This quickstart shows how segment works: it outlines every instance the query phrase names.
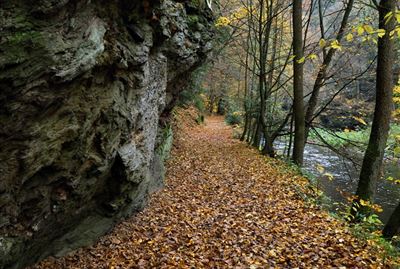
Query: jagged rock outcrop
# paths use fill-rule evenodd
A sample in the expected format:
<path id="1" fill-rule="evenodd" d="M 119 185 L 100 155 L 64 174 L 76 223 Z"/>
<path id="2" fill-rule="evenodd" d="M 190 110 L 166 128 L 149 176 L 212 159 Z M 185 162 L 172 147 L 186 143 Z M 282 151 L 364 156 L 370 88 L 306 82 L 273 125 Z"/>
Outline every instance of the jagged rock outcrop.
<path id="1" fill-rule="evenodd" d="M 163 135 L 168 134 L 159 127 L 160 117 L 170 110 L 177 95 L 191 73 L 202 61 L 211 49 L 213 17 L 204 1 L 143 0 L 41 0 L 37 1 L 19 0 L 0 0 L 0 233 L 0 268 L 19 268 L 49 255 L 61 255 L 77 247 L 89 244 L 112 227 L 117 220 L 143 208 L 149 193 L 162 185 L 162 154 L 165 150 Z"/>

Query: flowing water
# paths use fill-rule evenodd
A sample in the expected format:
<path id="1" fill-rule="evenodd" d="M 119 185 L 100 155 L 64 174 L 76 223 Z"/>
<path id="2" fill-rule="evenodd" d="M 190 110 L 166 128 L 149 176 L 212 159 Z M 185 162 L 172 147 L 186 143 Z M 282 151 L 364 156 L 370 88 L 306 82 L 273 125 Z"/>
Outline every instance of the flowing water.
<path id="1" fill-rule="evenodd" d="M 313 175 L 317 178 L 318 184 L 327 196 L 331 198 L 333 202 L 341 203 L 347 201 L 342 193 L 354 194 L 356 190 L 359 176 L 359 169 L 355 168 L 352 162 L 335 153 L 328 148 L 316 145 L 307 144 L 305 148 L 304 163 L 305 170 Z M 396 185 L 390 181 L 382 179 L 378 183 L 375 203 L 380 205 L 383 209 L 383 212 L 379 214 L 381 221 L 386 223 L 394 209 L 400 201 L 400 185 Z M 396 179 L 400 179 L 400 165 L 399 161 L 394 161 L 390 162 L 386 162 L 384 169 L 385 174 L 384 178 L 391 176 Z M 279 153 L 283 153 L 286 144 L 277 142 L 276 147 Z M 322 175 L 326 173 L 333 175 L 333 180 L 329 180 L 327 176 Z M 324 167 L 324 172 L 321 173 L 319 166 Z"/>

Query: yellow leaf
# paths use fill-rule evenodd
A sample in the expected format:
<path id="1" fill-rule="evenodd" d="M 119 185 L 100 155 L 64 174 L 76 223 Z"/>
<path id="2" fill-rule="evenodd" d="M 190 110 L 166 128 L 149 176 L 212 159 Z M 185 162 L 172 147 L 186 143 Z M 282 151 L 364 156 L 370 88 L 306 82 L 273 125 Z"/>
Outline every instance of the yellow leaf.
<path id="1" fill-rule="evenodd" d="M 394 178 L 390 176 L 385 180 L 392 181 L 394 181 Z"/>
<path id="2" fill-rule="evenodd" d="M 368 34 L 374 33 L 372 32 L 374 31 L 372 26 L 370 25 L 364 25 L 363 27 Z"/>
<path id="3" fill-rule="evenodd" d="M 215 24 L 215 26 L 220 27 L 226 26 L 230 24 L 231 22 L 231 20 L 229 18 L 222 16 L 218 18 Z"/>
<path id="4" fill-rule="evenodd" d="M 391 10 L 390 12 L 386 14 L 384 18 L 385 20 L 385 24 L 386 24 L 390 21 L 393 16 L 393 12 Z"/>
<path id="5" fill-rule="evenodd" d="M 354 37 L 352 33 L 350 33 L 346 36 L 346 40 L 349 42 L 353 41 Z"/>
<path id="6" fill-rule="evenodd" d="M 368 125 L 363 119 L 359 117 L 353 116 L 354 119 L 360 123 L 364 125 Z"/>
<path id="7" fill-rule="evenodd" d="M 329 181 L 331 181 L 335 178 L 334 177 L 333 175 L 329 173 L 326 173 L 323 175 L 327 177 Z"/>
<path id="8" fill-rule="evenodd" d="M 385 29 L 378 29 L 376 32 L 379 38 L 383 38 L 381 37 L 385 36 L 386 32 Z"/>
<path id="9" fill-rule="evenodd" d="M 311 54 L 307 57 L 312 60 L 317 59 L 317 55 L 315 54 Z"/>
<path id="10" fill-rule="evenodd" d="M 398 11 L 395 15 L 397 22 L 400 23 L 400 14 Z"/>
<path id="11" fill-rule="evenodd" d="M 399 94 L 400 96 L 400 85 L 396 85 L 393 90 L 394 94 Z"/>
<path id="12" fill-rule="evenodd" d="M 383 210 L 381 206 L 377 204 L 373 204 L 371 207 L 373 210 L 379 213 L 383 212 Z"/>
<path id="13" fill-rule="evenodd" d="M 320 47 L 323 48 L 327 45 L 327 43 L 325 39 L 320 39 L 319 44 Z"/>
<path id="14" fill-rule="evenodd" d="M 357 31 L 358 35 L 362 35 L 365 31 L 363 26 L 361 25 L 360 24 L 357 28 Z"/>
<path id="15" fill-rule="evenodd" d="M 360 199 L 360 204 L 363 206 L 369 206 L 369 201 L 366 201 L 362 199 Z"/>
<path id="16" fill-rule="evenodd" d="M 335 40 L 331 42 L 331 47 L 334 49 L 336 49 L 340 51 L 342 50 L 342 48 L 338 40 Z"/>
<path id="17" fill-rule="evenodd" d="M 321 174 L 324 173 L 325 169 L 322 165 L 319 164 L 317 165 L 316 166 L 317 171 L 321 173 Z"/>

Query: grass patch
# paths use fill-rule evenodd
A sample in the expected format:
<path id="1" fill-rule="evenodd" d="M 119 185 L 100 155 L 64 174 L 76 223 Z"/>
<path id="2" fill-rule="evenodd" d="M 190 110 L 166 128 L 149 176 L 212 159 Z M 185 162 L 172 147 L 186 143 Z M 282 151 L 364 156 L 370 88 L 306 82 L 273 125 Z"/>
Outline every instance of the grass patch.
<path id="1" fill-rule="evenodd" d="M 365 129 L 354 131 L 332 131 L 322 128 L 316 128 L 310 132 L 310 137 L 311 141 L 316 141 L 320 140 L 319 136 L 331 146 L 337 148 L 341 148 L 350 146 L 354 147 L 358 147 L 364 150 L 369 140 L 371 129 L 370 127 Z M 400 124 L 392 124 L 387 144 L 387 149 L 389 152 L 394 150 L 400 143 L 399 139 L 400 135 Z"/>

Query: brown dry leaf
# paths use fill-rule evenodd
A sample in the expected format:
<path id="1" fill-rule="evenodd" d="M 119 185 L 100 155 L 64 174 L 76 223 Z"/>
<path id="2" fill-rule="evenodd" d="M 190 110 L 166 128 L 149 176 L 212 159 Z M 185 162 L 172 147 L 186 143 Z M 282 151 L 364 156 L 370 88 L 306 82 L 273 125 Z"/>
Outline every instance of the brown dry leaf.
<path id="1" fill-rule="evenodd" d="M 344 223 L 332 218 L 325 212 L 304 202 L 297 193 L 299 189 L 312 195 L 314 191 L 307 187 L 307 180 L 286 170 L 284 164 L 279 161 L 260 156 L 256 150 L 232 138 L 232 130 L 223 123 L 223 118 L 209 117 L 206 126 L 197 126 L 185 115 L 190 114 L 178 110 L 177 116 L 181 122 L 171 158 L 168 162 L 168 169 L 165 189 L 153 195 L 149 205 L 144 211 L 116 226 L 113 232 L 103 238 L 94 246 L 81 249 L 61 259 L 50 258 L 31 268 L 211 268 L 389 268 L 373 247 L 357 240 L 349 232 Z"/>

